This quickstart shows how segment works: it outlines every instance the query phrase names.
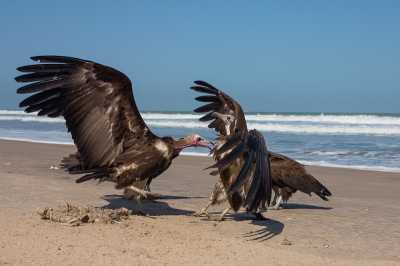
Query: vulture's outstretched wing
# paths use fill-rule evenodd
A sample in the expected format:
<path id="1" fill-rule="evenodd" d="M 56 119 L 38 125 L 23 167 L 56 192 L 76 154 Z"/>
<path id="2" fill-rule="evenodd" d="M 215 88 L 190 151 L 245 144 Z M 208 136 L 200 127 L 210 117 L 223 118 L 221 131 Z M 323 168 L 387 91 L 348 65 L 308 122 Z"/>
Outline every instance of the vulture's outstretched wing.
<path id="1" fill-rule="evenodd" d="M 326 201 L 330 201 L 325 196 L 332 196 L 331 192 L 316 179 L 305 169 L 303 165 L 292 159 L 283 155 L 268 151 L 272 172 L 272 182 L 281 187 L 288 186 L 304 193 L 310 194 L 312 191 L 316 194 L 322 199 Z"/>
<path id="2" fill-rule="evenodd" d="M 203 121 L 209 121 L 214 119 L 214 121 L 209 124 L 208 128 L 213 128 L 222 135 L 226 135 L 226 131 L 225 126 L 222 120 L 212 116 L 213 112 L 217 112 L 223 114 L 227 114 L 231 115 L 235 117 L 235 127 L 238 132 L 247 132 L 247 127 L 245 117 L 243 111 L 241 107 L 236 101 L 226 94 L 207 83 L 203 81 L 194 81 L 194 83 L 201 86 L 192 86 L 191 89 L 200 92 L 209 94 L 213 94 L 215 96 L 200 96 L 194 99 L 201 102 L 210 102 L 210 103 L 196 109 L 193 111 L 200 113 L 206 112 L 210 112 L 198 120 Z"/>
<path id="3" fill-rule="evenodd" d="M 231 152 L 212 166 L 208 167 L 209 168 L 217 167 L 221 172 L 243 155 L 246 152 L 248 152 L 246 160 L 236 180 L 229 190 L 229 195 L 231 195 L 245 185 L 246 197 L 242 205 L 249 211 L 256 212 L 258 208 L 267 202 L 269 204 L 271 197 L 271 190 L 272 186 L 271 179 L 271 171 L 268 156 L 267 147 L 264 139 L 261 133 L 256 130 L 252 130 L 241 134 L 237 134 L 228 140 L 219 150 L 215 152 L 216 156 L 225 152 L 235 147 Z M 246 182 L 250 178 L 252 171 L 255 166 L 254 174 L 247 186 Z"/>
<path id="4" fill-rule="evenodd" d="M 16 82 L 35 82 L 17 89 L 17 93 L 36 93 L 20 103 L 20 107 L 28 107 L 24 110 L 29 113 L 39 111 L 38 116 L 46 115 L 50 117 L 63 116 L 79 153 L 75 159 L 79 160 L 81 169 L 90 169 L 94 170 L 108 166 L 113 163 L 116 157 L 132 146 L 139 150 L 156 137 L 148 128 L 141 116 L 134 101 L 131 82 L 124 74 L 112 68 L 93 62 L 70 57 L 52 56 L 37 56 L 30 59 L 44 63 L 50 63 L 25 66 L 17 69 L 22 72 L 32 72 L 15 78 Z"/>

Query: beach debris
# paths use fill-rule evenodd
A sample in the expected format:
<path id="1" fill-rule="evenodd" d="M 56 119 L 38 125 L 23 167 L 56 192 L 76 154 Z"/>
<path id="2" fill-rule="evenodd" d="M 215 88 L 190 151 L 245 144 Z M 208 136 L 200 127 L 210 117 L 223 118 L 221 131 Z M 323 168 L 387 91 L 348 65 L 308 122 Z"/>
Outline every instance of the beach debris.
<path id="1" fill-rule="evenodd" d="M 49 168 L 52 169 L 60 169 L 55 165 L 53 165 Z"/>
<path id="2" fill-rule="evenodd" d="M 11 162 L 7 162 L 9 163 L 3 163 L 6 165 L 11 165 Z"/>
<path id="3" fill-rule="evenodd" d="M 286 235 L 285 234 L 285 238 L 281 243 L 281 245 L 292 245 L 293 243 L 287 239 Z"/>
<path id="4" fill-rule="evenodd" d="M 325 244 L 324 247 L 327 248 L 330 246 L 327 244 Z"/>
<path id="5" fill-rule="evenodd" d="M 110 224 L 119 223 L 124 220 L 127 220 L 132 211 L 125 208 L 120 208 L 115 210 L 106 208 L 96 208 L 92 206 L 88 205 L 82 206 L 66 202 L 67 203 L 53 207 L 43 207 L 45 208 L 38 207 L 37 212 L 42 218 L 61 223 L 62 225 L 73 226 L 77 226 L 81 225 L 85 223 L 97 223 Z"/>

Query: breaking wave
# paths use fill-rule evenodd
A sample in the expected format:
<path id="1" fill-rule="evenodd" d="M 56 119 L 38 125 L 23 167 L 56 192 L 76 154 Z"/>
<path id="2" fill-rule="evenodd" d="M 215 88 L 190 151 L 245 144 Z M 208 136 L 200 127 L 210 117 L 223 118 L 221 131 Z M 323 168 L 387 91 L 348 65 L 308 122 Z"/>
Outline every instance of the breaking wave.
<path id="1" fill-rule="evenodd" d="M 344 168 L 360 170 L 378 171 L 391 172 L 400 172 L 400 168 L 396 167 L 376 166 L 356 165 L 354 165 L 336 164 L 324 161 L 317 161 L 313 162 L 307 161 L 298 160 L 298 162 L 307 166 L 322 166 L 327 167 Z"/>

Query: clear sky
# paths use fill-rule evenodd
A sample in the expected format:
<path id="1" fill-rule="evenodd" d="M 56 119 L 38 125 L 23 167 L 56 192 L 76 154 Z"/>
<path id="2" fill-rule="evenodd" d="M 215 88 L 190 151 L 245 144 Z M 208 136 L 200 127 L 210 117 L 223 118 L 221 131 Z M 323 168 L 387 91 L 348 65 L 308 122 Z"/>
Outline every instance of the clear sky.
<path id="1" fill-rule="evenodd" d="M 28 57 L 39 55 L 65 55 L 93 61 L 116 68 L 124 73 L 131 79 L 136 102 L 140 110 L 190 111 L 200 105 L 192 99 L 199 94 L 189 89 L 194 80 L 201 79 L 210 83 L 238 101 L 245 111 L 286 112 L 339 112 L 400 113 L 400 1 L 215 1 L 14 1 L 3 1 L 0 10 L 0 109 L 18 109 L 18 103 L 28 95 L 16 95 L 15 90 L 21 86 L 12 79 L 20 73 L 14 68 L 34 63 Z"/>

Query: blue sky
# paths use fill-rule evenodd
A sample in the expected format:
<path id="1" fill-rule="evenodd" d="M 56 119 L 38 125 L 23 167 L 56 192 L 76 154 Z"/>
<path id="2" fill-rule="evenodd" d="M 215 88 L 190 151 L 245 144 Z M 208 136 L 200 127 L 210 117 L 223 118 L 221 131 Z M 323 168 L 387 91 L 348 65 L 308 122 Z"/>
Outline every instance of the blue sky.
<path id="1" fill-rule="evenodd" d="M 38 55 L 65 55 L 94 61 L 120 70 L 131 79 L 136 102 L 140 110 L 190 111 L 200 105 L 192 99 L 199 95 L 190 89 L 194 80 L 202 79 L 212 84 L 237 100 L 245 111 L 286 112 L 342 112 L 399 113 L 400 85 L 400 1 L 362 1 L 4 1 L 0 10 L 0 109 L 17 109 L 19 102 L 28 95 L 17 95 L 15 91 L 20 85 L 12 79 L 20 73 L 14 68 L 34 63 L 28 57 Z"/>

